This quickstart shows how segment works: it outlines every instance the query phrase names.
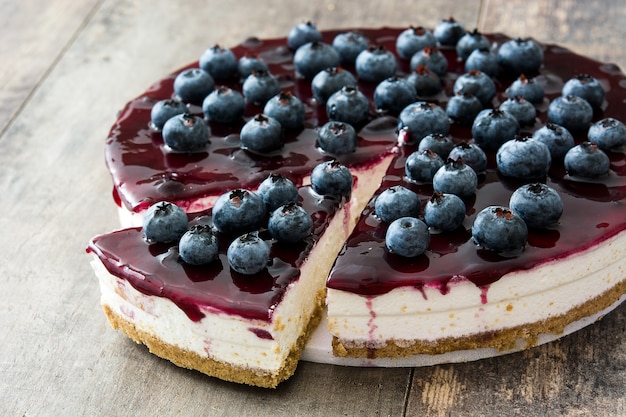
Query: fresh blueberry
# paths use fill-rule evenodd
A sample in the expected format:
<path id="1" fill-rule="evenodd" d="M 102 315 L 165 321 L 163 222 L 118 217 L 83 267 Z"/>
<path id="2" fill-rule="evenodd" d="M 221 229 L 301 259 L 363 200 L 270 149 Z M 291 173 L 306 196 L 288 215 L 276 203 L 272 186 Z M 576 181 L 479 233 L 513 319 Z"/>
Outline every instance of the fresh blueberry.
<path id="1" fill-rule="evenodd" d="M 455 146 L 454 142 L 450 136 L 436 133 L 425 136 L 421 141 L 418 146 L 418 151 L 430 150 L 434 152 L 440 156 L 442 160 L 446 160 L 450 152 Z"/>
<path id="2" fill-rule="evenodd" d="M 321 41 L 322 37 L 321 33 L 317 28 L 315 24 L 309 21 L 305 22 L 302 22 L 298 24 L 291 28 L 287 36 L 287 44 L 289 48 L 295 50 L 304 44 L 316 41 Z"/>
<path id="3" fill-rule="evenodd" d="M 262 226 L 265 219 L 266 210 L 264 202 L 260 195 L 251 191 L 243 189 L 236 189 L 220 195 L 213 206 L 213 222 L 218 231 L 229 234 L 236 235 L 257 230 Z"/>
<path id="4" fill-rule="evenodd" d="M 267 71 L 258 71 L 254 72 L 246 78 L 242 86 L 243 95 L 247 101 L 255 105 L 263 105 L 272 97 L 276 95 L 280 92 L 280 85 L 278 80 L 274 75 Z"/>
<path id="5" fill-rule="evenodd" d="M 188 219 L 186 214 L 183 209 L 170 202 L 161 201 L 150 206 L 145 213 L 143 221 L 143 234 L 148 242 L 171 242 L 176 241 L 187 231 L 188 223 Z"/>
<path id="6" fill-rule="evenodd" d="M 199 66 L 208 73 L 216 80 L 227 80 L 232 78 L 237 72 L 237 59 L 234 54 L 230 49 L 224 48 L 218 45 L 214 45 L 204 51 L 199 60 Z"/>
<path id="7" fill-rule="evenodd" d="M 466 207 L 462 199 L 456 195 L 452 194 L 435 193 L 427 202 L 424 208 L 424 220 L 431 229 L 444 232 L 454 230 L 461 226 L 464 220 L 466 212 Z"/>
<path id="8" fill-rule="evenodd" d="M 277 240 L 283 242 L 298 242 L 303 240 L 311 234 L 313 224 L 311 216 L 305 209 L 292 202 L 282 206 L 276 209 L 271 213 L 268 224 L 268 229 L 271 235 Z"/>
<path id="9" fill-rule="evenodd" d="M 422 101 L 418 101 L 407 106 L 401 111 L 398 120 L 398 130 L 408 129 L 409 139 L 410 143 L 416 144 L 424 137 L 429 134 L 435 133 L 448 134 L 450 127 L 450 121 L 445 111 L 440 107 L 434 103 Z"/>
<path id="10" fill-rule="evenodd" d="M 462 198 L 470 197 L 476 192 L 478 180 L 476 172 L 461 160 L 456 160 L 448 159 L 446 163 L 436 172 L 433 178 L 433 188 L 435 192 L 443 193 L 454 194 Z"/>
<path id="11" fill-rule="evenodd" d="M 399 56 L 409 61 L 415 53 L 427 47 L 436 47 L 437 41 L 435 37 L 431 31 L 420 26 L 416 27 L 412 26 L 399 34 L 396 40 L 396 50 Z"/>
<path id="12" fill-rule="evenodd" d="M 267 212 L 271 212 L 279 207 L 292 202 L 296 202 L 298 198 L 298 192 L 297 188 L 293 182 L 282 175 L 276 174 L 270 174 L 259 186 L 257 192 L 261 197 L 267 209 Z"/>
<path id="13" fill-rule="evenodd" d="M 488 150 L 495 151 L 505 142 L 515 137 L 518 133 L 520 129 L 519 123 L 515 117 L 509 113 L 498 109 L 483 109 L 476 117 L 472 126 L 472 135 L 476 143 L 480 146 Z"/>
<path id="14" fill-rule="evenodd" d="M 270 250 L 269 246 L 264 240 L 260 238 L 256 232 L 244 234 L 236 238 L 229 246 L 227 250 L 227 257 L 230 267 L 236 272 L 246 275 L 253 275 L 258 273 L 265 269 L 269 262 Z"/>
<path id="15" fill-rule="evenodd" d="M 393 115 L 397 115 L 408 105 L 416 101 L 417 97 L 415 89 L 411 83 L 404 79 L 393 76 L 380 82 L 375 89 L 373 97 L 375 106 L 378 111 L 386 112 Z"/>
<path id="16" fill-rule="evenodd" d="M 471 93 L 467 92 L 459 92 L 450 98 L 446 107 L 446 112 L 449 118 L 453 120 L 456 123 L 466 126 L 471 126 L 477 116 L 483 108 L 480 100 Z"/>
<path id="17" fill-rule="evenodd" d="M 316 100 L 321 104 L 325 104 L 330 96 L 345 86 L 353 87 L 357 88 L 357 80 L 351 72 L 340 67 L 333 67 L 331 68 L 327 68 L 317 73 L 311 83 L 312 92 Z"/>
<path id="18" fill-rule="evenodd" d="M 444 164 L 444 160 L 438 154 L 431 150 L 427 149 L 421 151 L 419 150 L 412 153 L 407 159 L 405 163 L 405 171 L 408 178 L 412 181 L 420 183 L 432 183 L 435 174 Z"/>
<path id="19" fill-rule="evenodd" d="M 345 197 L 349 198 L 352 190 L 353 178 L 349 169 L 337 161 L 333 160 L 320 163 L 313 168 L 311 175 L 311 186 L 316 193 L 322 195 L 327 195 L 339 198 Z"/>
<path id="20" fill-rule="evenodd" d="M 200 117 L 192 115 L 188 113 L 184 113 L 173 117 L 168 120 L 163 127 L 162 132 L 163 139 L 166 145 L 174 151 L 185 152 L 196 152 L 205 150 L 206 146 L 209 141 L 210 129 L 204 120 Z"/>
<path id="21" fill-rule="evenodd" d="M 610 169 L 610 159 L 598 146 L 590 142 L 584 142 L 568 150 L 566 154 L 564 160 L 565 169 L 569 175 L 591 178 L 603 176 L 608 174 Z"/>
<path id="22" fill-rule="evenodd" d="M 418 97 L 429 97 L 437 94 L 442 90 L 441 79 L 427 68 L 419 65 L 415 70 L 411 72 L 407 78 L 407 80 L 415 89 Z"/>
<path id="23" fill-rule="evenodd" d="M 354 64 L 357 56 L 368 47 L 369 41 L 363 34 L 356 32 L 347 32 L 336 35 L 332 42 L 332 46 L 336 49 L 340 56 L 342 64 Z"/>
<path id="24" fill-rule="evenodd" d="M 357 75 L 361 80 L 368 82 L 377 83 L 387 78 L 391 77 L 395 74 L 397 67 L 397 62 L 395 56 L 389 51 L 382 46 L 370 46 L 358 55 L 355 62 L 355 67 Z"/>
<path id="25" fill-rule="evenodd" d="M 496 161 L 498 169 L 504 176 L 522 179 L 537 179 L 545 177 L 549 170 L 551 163 L 551 157 L 549 149 L 546 145 L 539 141 L 531 140 L 527 137 L 518 137 L 504 143 L 498 150 L 496 154 Z"/>
<path id="26" fill-rule="evenodd" d="M 497 252 L 506 255 L 520 253 L 525 248 L 528 235 L 528 227 L 522 218 L 509 208 L 500 206 L 489 206 L 478 213 L 472 225 L 472 236 L 474 241 L 480 248 Z"/>
<path id="27" fill-rule="evenodd" d="M 258 54 L 254 53 L 247 53 L 238 60 L 237 68 L 240 78 L 245 80 L 248 76 L 254 72 L 263 71 L 269 71 L 268 65 Z"/>
<path id="28" fill-rule="evenodd" d="M 464 163 L 472 168 L 477 174 L 484 172 L 487 167 L 487 157 L 482 148 L 473 143 L 462 142 L 451 150 L 448 156 L 449 159 L 456 160 L 461 159 Z"/>
<path id="29" fill-rule="evenodd" d="M 264 114 L 258 114 L 243 125 L 240 134 L 241 147 L 259 152 L 267 152 L 279 149 L 283 146 L 283 133 L 281 124 L 275 119 Z"/>
<path id="30" fill-rule="evenodd" d="M 210 121 L 218 123 L 229 124 L 241 120 L 245 109 L 245 99 L 241 93 L 226 86 L 219 86 L 208 95 L 204 100 L 202 106 L 204 116 Z"/>
<path id="31" fill-rule="evenodd" d="M 172 117 L 177 115 L 186 113 L 188 110 L 186 105 L 178 100 L 168 99 L 158 101 L 154 104 L 151 110 L 151 121 L 153 126 L 157 129 L 161 130 L 166 122 Z"/>
<path id="32" fill-rule="evenodd" d="M 209 263 L 217 258 L 219 247 L 218 240 L 210 226 L 203 224 L 196 224 L 181 237 L 179 244 L 179 254 L 183 261 L 192 265 L 200 265 Z"/>
<path id="33" fill-rule="evenodd" d="M 578 96 L 570 95 L 555 98 L 550 104 L 548 108 L 548 121 L 562 126 L 572 133 L 584 131 L 588 129 L 593 117 L 593 110 L 590 104 L 584 99 Z"/>
<path id="34" fill-rule="evenodd" d="M 363 124 L 369 116 L 369 102 L 365 95 L 356 87 L 349 86 L 345 86 L 330 96 L 326 103 L 326 112 L 330 120 L 341 121 L 356 126 Z"/>
<path id="35" fill-rule="evenodd" d="M 415 257 L 424 253 L 428 247 L 430 240 L 430 236 L 428 227 L 423 221 L 413 217 L 402 217 L 392 222 L 388 227 L 385 238 L 386 246 L 389 251 L 403 257 Z"/>
<path id="36" fill-rule="evenodd" d="M 535 124 L 536 110 L 532 103 L 519 96 L 514 96 L 508 98 L 500 104 L 499 109 L 511 113 L 517 120 L 520 126 L 532 126 Z"/>
<path id="37" fill-rule="evenodd" d="M 574 139 L 571 133 L 563 127 L 552 123 L 547 123 L 547 124 L 534 132 L 532 138 L 545 144 L 548 148 L 550 152 L 552 160 L 562 160 L 567 151 L 575 145 Z"/>
<path id="38" fill-rule="evenodd" d="M 436 47 L 427 47 L 416 52 L 411 58 L 410 63 L 410 67 L 413 72 L 416 69 L 420 66 L 424 66 L 442 78 L 447 74 L 448 64 L 447 60 L 443 53 Z"/>
<path id="39" fill-rule="evenodd" d="M 300 129 L 303 125 L 305 114 L 305 109 L 304 105 L 300 99 L 288 91 L 284 91 L 270 99 L 265 105 L 263 113 L 270 117 L 275 119 L 279 122 L 283 129 L 289 130 Z"/>
<path id="40" fill-rule="evenodd" d="M 206 96 L 213 90 L 215 83 L 210 74 L 199 68 L 192 68 L 183 71 L 176 76 L 174 82 L 173 86 L 175 93 L 182 101 L 197 104 L 201 103 Z"/>
<path id="41" fill-rule="evenodd" d="M 619 120 L 612 118 L 605 118 L 591 125 L 591 126 L 588 132 L 588 139 L 604 151 L 609 151 L 612 149 L 626 144 L 626 126 Z"/>
<path id="42" fill-rule="evenodd" d="M 603 105 L 605 94 L 602 85 L 597 79 L 587 74 L 579 74 L 579 75 L 567 81 L 562 88 L 562 95 L 564 96 L 571 95 L 578 96 L 584 99 L 594 108 L 598 109 Z"/>
<path id="43" fill-rule="evenodd" d="M 528 78 L 523 74 L 522 74 L 512 83 L 506 91 L 509 97 L 518 96 L 524 97 L 528 101 L 535 104 L 543 102 L 544 96 L 545 94 L 543 85 L 534 77 Z"/>
<path id="44" fill-rule="evenodd" d="M 495 97 L 496 91 L 496 87 L 494 81 L 486 74 L 477 70 L 472 70 L 470 72 L 460 75 L 455 82 L 453 88 L 454 93 L 463 92 L 468 92 L 474 95 L 481 103 L 485 107 L 489 107 L 493 98 Z"/>
<path id="45" fill-rule="evenodd" d="M 504 42 L 498 50 L 498 62 L 505 72 L 514 75 L 518 75 L 522 74 L 531 75 L 537 73 L 543 62 L 544 55 L 542 47 L 532 39 L 528 38 L 518 38 Z"/>
<path id="46" fill-rule="evenodd" d="M 491 45 L 488 39 L 480 32 L 476 28 L 471 32 L 466 32 L 459 40 L 456 45 L 457 54 L 460 59 L 464 61 L 468 58 L 472 51 L 479 49 L 489 49 Z"/>
<path id="47" fill-rule="evenodd" d="M 492 77 L 498 74 L 499 67 L 497 57 L 497 55 L 487 48 L 479 48 L 481 49 L 476 49 L 470 53 L 465 62 L 465 68 L 467 72 L 474 70 L 480 71 Z"/>
<path id="48" fill-rule="evenodd" d="M 556 190 L 542 183 L 533 183 L 524 185 L 515 190 L 510 199 L 509 205 L 511 209 L 521 217 L 529 228 L 544 228 L 557 223 L 563 211 L 563 204 L 560 196 Z"/>
<path id="49" fill-rule="evenodd" d="M 444 19 L 437 24 L 433 30 L 433 34 L 436 39 L 440 45 L 451 46 L 455 46 L 459 40 L 465 33 L 465 29 L 463 25 L 452 17 L 447 18 L 449 19 Z"/>
<path id="50" fill-rule="evenodd" d="M 320 41 L 307 43 L 299 47 L 294 54 L 293 61 L 297 72 L 306 79 L 312 79 L 316 74 L 325 69 L 339 66 L 341 62 L 338 52 L 330 45 Z"/>
<path id="51" fill-rule="evenodd" d="M 377 196 L 375 203 L 375 213 L 382 221 L 390 223 L 399 218 L 404 217 L 416 217 L 420 214 L 421 204 L 418 195 L 414 192 L 402 186 L 393 186 L 386 189 Z"/>
<path id="52" fill-rule="evenodd" d="M 353 126 L 344 122 L 334 121 L 329 121 L 320 128 L 317 133 L 317 142 L 319 147 L 326 152 L 336 155 L 351 153 L 355 151 L 357 146 L 357 134 Z"/>

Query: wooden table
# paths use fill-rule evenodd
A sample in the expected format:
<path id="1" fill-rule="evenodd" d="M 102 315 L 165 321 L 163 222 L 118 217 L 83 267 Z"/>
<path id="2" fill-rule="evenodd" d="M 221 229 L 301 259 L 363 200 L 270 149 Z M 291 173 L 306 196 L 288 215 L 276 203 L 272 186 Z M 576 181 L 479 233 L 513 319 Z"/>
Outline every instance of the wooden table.
<path id="1" fill-rule="evenodd" d="M 321 28 L 419 24 L 432 27 L 441 19 L 452 15 L 470 28 L 516 36 L 531 35 L 544 43 L 558 43 L 580 53 L 626 68 L 626 4 L 621 0 L 600 1 L 566 0 L 559 1 L 499 0 L 468 1 L 432 0 L 257 1 L 85 0 L 81 2 L 70 0 L 0 0 L 0 178 L 2 209 L 0 220 L 0 416 L 118 415 L 157 416 L 306 416 L 525 415 L 626 415 L 626 304 L 609 314 L 602 321 L 560 341 L 517 354 L 478 362 L 413 369 L 366 369 L 302 363 L 294 377 L 273 391 L 227 383 L 174 367 L 109 328 L 99 306 L 99 290 L 84 249 L 89 237 L 117 227 L 116 211 L 110 195 L 111 184 L 103 159 L 103 142 L 120 106 L 165 74 L 196 58 L 211 44 L 235 45 L 248 36 L 283 37 L 293 24 L 310 18 Z"/>

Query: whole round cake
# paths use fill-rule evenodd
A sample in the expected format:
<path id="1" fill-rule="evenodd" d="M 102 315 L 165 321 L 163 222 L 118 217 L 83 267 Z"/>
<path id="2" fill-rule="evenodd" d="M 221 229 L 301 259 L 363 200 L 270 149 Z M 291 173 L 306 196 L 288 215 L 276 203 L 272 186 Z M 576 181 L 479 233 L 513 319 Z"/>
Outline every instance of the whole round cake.
<path id="1" fill-rule="evenodd" d="M 265 40 L 250 38 L 232 50 L 216 45 L 205 50 L 197 61 L 160 80 L 122 109 L 106 141 L 105 152 L 123 229 L 94 237 L 88 245 L 102 293 L 101 303 L 112 326 L 177 365 L 236 382 L 272 388 L 292 375 L 300 358 L 362 366 L 410 366 L 483 358 L 524 349 L 560 337 L 596 320 L 620 304 L 626 295 L 626 128 L 623 123 L 626 79 L 619 69 L 531 39 L 515 39 L 466 30 L 459 22 L 446 18 L 433 31 L 422 27 L 318 31 L 311 22 L 294 26 L 286 38 Z"/>

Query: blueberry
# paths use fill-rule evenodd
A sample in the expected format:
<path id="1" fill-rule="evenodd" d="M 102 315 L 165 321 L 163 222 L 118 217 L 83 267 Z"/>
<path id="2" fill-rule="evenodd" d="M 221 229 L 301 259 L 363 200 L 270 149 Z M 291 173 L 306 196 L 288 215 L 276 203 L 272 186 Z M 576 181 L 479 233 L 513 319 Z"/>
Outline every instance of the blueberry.
<path id="1" fill-rule="evenodd" d="M 184 113 L 173 117 L 168 120 L 163 127 L 162 134 L 165 144 L 174 151 L 185 152 L 196 152 L 205 150 L 209 141 L 210 129 L 204 120 L 198 116 L 194 116 L 188 113 Z"/>
<path id="2" fill-rule="evenodd" d="M 496 76 L 498 73 L 499 67 L 497 59 L 497 55 L 487 48 L 482 48 L 473 50 L 467 58 L 465 64 L 465 70 L 468 72 L 474 70 L 480 71 L 490 76 Z"/>
<path id="3" fill-rule="evenodd" d="M 287 43 L 288 47 L 294 50 L 307 43 L 317 41 L 321 41 L 322 37 L 321 33 L 313 23 L 309 21 L 305 22 L 302 22 L 298 24 L 291 28 L 287 36 Z"/>
<path id="4" fill-rule="evenodd" d="M 425 67 L 439 76 L 442 77 L 447 74 L 448 64 L 447 60 L 443 53 L 436 47 L 427 47 L 416 52 L 411 58 L 410 63 L 410 67 L 412 71 L 418 68 L 420 65 Z"/>
<path id="5" fill-rule="evenodd" d="M 282 206 L 276 209 L 271 213 L 268 224 L 268 229 L 273 238 L 279 241 L 292 243 L 302 241 L 311 234 L 313 223 L 310 214 L 303 208 L 292 202 Z"/>
<path id="6" fill-rule="evenodd" d="M 481 111 L 483 107 L 480 101 L 472 93 L 466 92 L 459 92 L 450 98 L 446 107 L 446 112 L 449 118 L 460 125 L 471 126 L 476 117 Z"/>
<path id="7" fill-rule="evenodd" d="M 448 159 L 457 160 L 460 158 L 464 163 L 472 168 L 477 174 L 484 172 L 487 167 L 487 157 L 484 151 L 477 145 L 473 143 L 461 142 L 449 152 Z"/>
<path id="8" fill-rule="evenodd" d="M 265 269 L 269 262 L 270 250 L 269 246 L 264 240 L 260 238 L 256 232 L 242 235 L 235 239 L 229 246 L 227 250 L 227 257 L 230 267 L 236 272 L 247 275 L 253 275 L 258 273 Z"/>
<path id="9" fill-rule="evenodd" d="M 257 230 L 264 222 L 266 210 L 264 202 L 260 195 L 251 191 L 243 189 L 236 189 L 220 195 L 213 206 L 213 223 L 219 232 L 236 235 Z"/>
<path id="10" fill-rule="evenodd" d="M 605 95 L 604 90 L 600 82 L 595 78 L 587 74 L 579 74 L 579 75 L 567 81 L 562 88 L 562 96 L 573 95 L 578 96 L 584 99 L 594 108 L 599 109 L 603 103 Z"/>
<path id="11" fill-rule="evenodd" d="M 428 149 L 434 152 L 440 156 L 442 160 L 446 160 L 451 150 L 454 148 L 455 144 L 450 136 L 436 133 L 425 136 L 422 140 L 421 140 L 418 147 L 418 151 L 424 151 Z"/>
<path id="12" fill-rule="evenodd" d="M 268 64 L 257 54 L 249 52 L 240 58 L 237 65 L 237 70 L 241 79 L 244 79 L 254 72 L 263 71 L 269 71 Z"/>
<path id="13" fill-rule="evenodd" d="M 412 26 L 399 34 L 396 40 L 396 50 L 399 56 L 408 60 L 417 52 L 427 47 L 435 47 L 437 44 L 437 40 L 431 31 L 420 26 L 416 27 Z"/>
<path id="14" fill-rule="evenodd" d="M 468 92 L 474 95 L 481 103 L 485 107 L 489 107 L 493 98 L 495 97 L 496 91 L 496 87 L 494 81 L 486 74 L 477 70 L 472 70 L 470 72 L 460 75 L 455 82 L 453 88 L 454 93 L 463 92 Z"/>
<path id="15" fill-rule="evenodd" d="M 444 161 L 438 154 L 431 150 L 427 149 L 425 150 L 413 152 L 407 159 L 405 163 L 405 171 L 408 178 L 412 181 L 420 183 L 432 183 L 435 173 L 444 165 Z"/>
<path id="16" fill-rule="evenodd" d="M 203 52 L 199 60 L 199 66 L 208 73 L 216 80 L 227 80 L 232 78 L 237 72 L 237 59 L 234 54 L 230 49 L 224 48 L 218 45 L 214 45 Z"/>
<path id="17" fill-rule="evenodd" d="M 440 107 L 434 103 L 422 101 L 418 101 L 407 106 L 401 111 L 398 120 L 398 130 L 406 128 L 408 129 L 410 143 L 418 143 L 424 136 L 434 133 L 448 134 L 450 127 L 450 121 L 445 111 Z"/>
<path id="18" fill-rule="evenodd" d="M 292 202 L 296 202 L 298 198 L 298 192 L 297 188 L 293 182 L 282 175 L 276 174 L 270 174 L 259 186 L 257 192 L 261 197 L 267 209 L 267 212 L 271 212 L 279 207 Z"/>
<path id="19" fill-rule="evenodd" d="M 320 148 L 326 152 L 336 155 L 351 153 L 355 151 L 357 146 L 357 134 L 353 126 L 346 123 L 335 121 L 329 121 L 320 128 L 317 133 L 317 142 Z"/>
<path id="20" fill-rule="evenodd" d="M 489 49 L 491 45 L 488 39 L 481 33 L 476 29 L 471 32 L 466 32 L 459 40 L 456 45 L 457 54 L 460 59 L 464 61 L 468 58 L 472 51 L 479 49 Z"/>
<path id="21" fill-rule="evenodd" d="M 515 190 L 510 199 L 509 205 L 511 209 L 521 217 L 529 228 L 544 228 L 557 223 L 563 211 L 563 204 L 560 196 L 556 190 L 542 183 L 533 183 L 524 185 Z"/>
<path id="22" fill-rule="evenodd" d="M 192 68 L 183 71 L 176 76 L 173 84 L 174 92 L 182 101 L 196 104 L 201 103 L 206 96 L 213 90 L 215 83 L 210 74 L 199 68 Z"/>
<path id="23" fill-rule="evenodd" d="M 313 168 L 311 175 L 311 185 L 316 194 L 332 196 L 339 199 L 343 197 L 349 198 L 351 194 L 353 179 L 352 175 L 348 168 L 337 161 L 333 160 L 320 163 Z"/>
<path id="24" fill-rule="evenodd" d="M 305 109 L 304 105 L 300 99 L 288 91 L 280 93 L 269 100 L 265 105 L 263 113 L 270 117 L 275 119 L 279 122 L 283 129 L 289 130 L 300 129 L 303 125 L 305 114 Z"/>
<path id="25" fill-rule="evenodd" d="M 330 120 L 341 121 L 356 126 L 363 124 L 369 116 L 369 101 L 365 96 L 358 88 L 350 86 L 345 86 L 330 96 L 326 103 L 326 112 Z"/>
<path id="26" fill-rule="evenodd" d="M 476 117 L 472 126 L 472 135 L 476 143 L 485 149 L 493 151 L 497 150 L 503 143 L 515 137 L 520 129 L 519 123 L 515 117 L 509 113 L 498 109 L 483 109 Z"/>
<path id="27" fill-rule="evenodd" d="M 240 133 L 241 147 L 259 152 L 267 152 L 279 149 L 283 146 L 283 133 L 281 124 L 275 119 L 264 114 L 258 114 L 243 125 Z"/>
<path id="28" fill-rule="evenodd" d="M 562 160 L 567 151 L 575 145 L 574 139 L 571 133 L 563 127 L 553 123 L 547 123 L 547 124 L 534 132 L 532 138 L 545 144 L 549 149 L 552 160 Z"/>
<path id="29" fill-rule="evenodd" d="M 453 194 L 434 193 L 432 197 L 427 202 L 424 208 L 424 221 L 432 230 L 444 232 L 454 230 L 461 226 L 465 217 L 466 207 L 461 198 Z"/>
<path id="30" fill-rule="evenodd" d="M 245 99 L 241 93 L 226 86 L 219 86 L 208 95 L 203 101 L 202 108 L 204 115 L 207 119 L 213 122 L 227 124 L 234 123 L 242 119 L 245 108 Z"/>
<path id="31" fill-rule="evenodd" d="M 516 254 L 522 251 L 526 245 L 528 234 L 528 229 L 523 219 L 517 214 L 509 208 L 500 206 L 489 206 L 478 213 L 472 225 L 472 236 L 474 241 L 480 248 L 497 252 L 505 255 Z"/>
<path id="32" fill-rule="evenodd" d="M 513 115 L 517 120 L 520 126 L 532 126 L 535 124 L 536 110 L 533 104 L 519 96 L 514 96 L 508 98 L 500 104 L 499 109 L 507 112 Z"/>
<path id="33" fill-rule="evenodd" d="M 381 46 L 370 46 L 358 55 L 355 62 L 355 67 L 357 75 L 361 80 L 368 82 L 377 83 L 394 75 L 397 68 L 397 62 L 395 57 L 392 53 Z"/>
<path id="34" fill-rule="evenodd" d="M 439 22 L 435 27 L 433 31 L 434 36 L 440 45 L 451 46 L 455 46 L 458 41 L 465 34 L 465 29 L 463 25 L 457 21 L 452 17 L 450 17 Z"/>
<path id="35" fill-rule="evenodd" d="M 179 243 L 179 254 L 183 261 L 192 265 L 200 265 L 209 263 L 216 259 L 218 254 L 219 246 L 217 238 L 209 225 L 201 224 L 195 225 L 182 236 Z"/>
<path id="36" fill-rule="evenodd" d="M 316 100 L 321 104 L 325 104 L 330 96 L 341 89 L 343 86 L 357 87 L 357 83 L 356 79 L 352 73 L 340 67 L 334 67 L 330 68 L 326 68 L 315 75 L 311 83 L 312 92 Z"/>
<path id="37" fill-rule="evenodd" d="M 523 74 L 530 75 L 537 73 L 543 62 L 543 50 L 541 46 L 533 40 L 528 38 L 518 38 L 504 42 L 498 50 L 498 62 L 505 72 L 515 75 Z"/>
<path id="38" fill-rule="evenodd" d="M 332 46 L 336 49 L 340 56 L 342 64 L 354 64 L 358 54 L 367 48 L 369 44 L 369 40 L 364 35 L 357 32 L 346 32 L 336 35 L 332 42 Z"/>
<path id="39" fill-rule="evenodd" d="M 569 95 L 555 98 L 550 104 L 548 108 L 548 121 L 563 126 L 569 131 L 573 133 L 587 130 L 593 118 L 593 110 L 590 104 L 584 99 L 578 96 Z"/>
<path id="40" fill-rule="evenodd" d="M 187 106 L 179 100 L 171 99 L 159 100 L 154 104 L 151 110 L 151 121 L 153 126 L 157 129 L 162 129 L 167 120 L 174 116 L 188 112 Z"/>
<path id="41" fill-rule="evenodd" d="M 612 149 L 626 144 L 626 126 L 619 120 L 612 118 L 605 118 L 591 125 L 591 126 L 588 132 L 588 139 L 604 151 L 609 151 Z"/>
<path id="42" fill-rule="evenodd" d="M 415 70 L 411 72 L 407 78 L 407 80 L 415 89 L 418 97 L 427 97 L 435 95 L 442 91 L 441 79 L 434 73 L 424 66 L 418 66 Z"/>
<path id="43" fill-rule="evenodd" d="M 603 176 L 608 174 L 610 169 L 610 160 L 606 154 L 596 145 L 590 142 L 584 142 L 568 150 L 566 154 L 564 160 L 565 169 L 569 175 L 590 178 Z"/>
<path id="44" fill-rule="evenodd" d="M 470 197 L 476 192 L 478 180 L 476 172 L 461 160 L 456 160 L 448 159 L 446 163 L 436 172 L 433 178 L 433 188 L 435 192 L 447 194 L 453 194 L 463 198 Z"/>
<path id="45" fill-rule="evenodd" d="M 373 97 L 375 106 L 378 111 L 386 112 L 393 115 L 397 115 L 408 105 L 412 103 L 417 99 L 417 95 L 415 89 L 411 83 L 404 79 L 393 76 L 380 82 L 375 89 Z"/>
<path id="46" fill-rule="evenodd" d="M 143 232 L 145 237 L 148 242 L 171 242 L 176 241 L 187 231 L 188 219 L 186 214 L 183 209 L 170 202 L 161 201 L 150 206 L 146 211 L 143 221 Z"/>
<path id="47" fill-rule="evenodd" d="M 263 105 L 272 97 L 276 95 L 280 92 L 280 85 L 278 80 L 274 75 L 267 71 L 257 71 L 254 72 L 246 78 L 242 86 L 242 91 L 244 96 L 247 101 L 255 105 Z"/>
<path id="48" fill-rule="evenodd" d="M 297 72 L 306 79 L 312 79 L 316 74 L 325 69 L 339 66 L 341 62 L 338 52 L 330 45 L 320 41 L 307 43 L 299 47 L 294 54 L 293 61 Z"/>
<path id="49" fill-rule="evenodd" d="M 518 137 L 504 143 L 498 150 L 496 156 L 496 161 L 498 169 L 502 175 L 520 179 L 537 179 L 545 177 L 549 170 L 551 163 L 551 156 L 548 147 L 540 141 L 532 140 L 527 137 Z"/>
<path id="50" fill-rule="evenodd" d="M 375 201 L 375 213 L 382 221 L 390 223 L 399 218 L 404 217 L 416 217 L 420 214 L 421 204 L 418 195 L 414 192 L 402 186 L 392 186 L 379 194 Z"/>
<path id="51" fill-rule="evenodd" d="M 535 78 L 527 78 L 523 73 L 510 85 L 506 92 L 510 97 L 515 96 L 519 96 L 523 97 L 528 101 L 535 104 L 543 102 L 544 96 L 545 94 L 543 85 Z"/>
<path id="52" fill-rule="evenodd" d="M 430 240 L 430 236 L 427 225 L 422 221 L 414 217 L 403 217 L 392 222 L 388 227 L 385 238 L 386 246 L 389 251 L 403 257 L 415 257 L 424 253 L 428 247 Z"/>

